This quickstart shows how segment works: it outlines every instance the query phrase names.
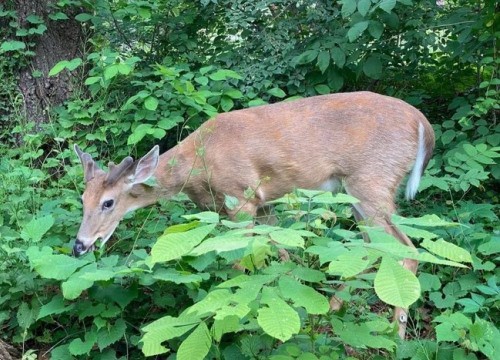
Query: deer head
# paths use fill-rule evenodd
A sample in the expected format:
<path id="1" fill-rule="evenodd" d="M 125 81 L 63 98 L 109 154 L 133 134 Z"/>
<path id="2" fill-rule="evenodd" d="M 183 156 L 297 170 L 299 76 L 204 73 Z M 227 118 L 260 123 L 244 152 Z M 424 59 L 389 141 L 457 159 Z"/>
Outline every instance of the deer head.
<path id="1" fill-rule="evenodd" d="M 111 162 L 108 166 L 108 172 L 102 171 L 89 154 L 83 152 L 76 144 L 74 149 L 83 166 L 84 172 L 85 190 L 82 196 L 83 210 L 83 219 L 74 245 L 73 252 L 75 256 L 79 256 L 94 248 L 96 241 L 100 238 L 102 245 L 109 239 L 125 214 L 140 207 L 148 205 L 150 200 L 148 196 L 141 197 L 149 187 L 143 183 L 153 176 L 158 165 L 159 147 L 155 146 L 152 150 L 138 161 L 134 161 L 132 157 L 126 157 L 118 166 Z"/>

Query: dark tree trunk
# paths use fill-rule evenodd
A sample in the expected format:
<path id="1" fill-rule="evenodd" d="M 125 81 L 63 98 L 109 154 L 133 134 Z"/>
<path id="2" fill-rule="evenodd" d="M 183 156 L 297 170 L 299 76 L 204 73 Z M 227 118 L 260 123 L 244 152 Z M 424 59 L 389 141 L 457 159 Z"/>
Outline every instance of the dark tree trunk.
<path id="1" fill-rule="evenodd" d="M 0 360 L 10 360 L 19 359 L 20 357 L 20 352 L 12 346 L 0 339 Z"/>
<path id="2" fill-rule="evenodd" d="M 24 113 L 28 122 L 34 122 L 37 128 L 48 121 L 48 112 L 51 106 L 60 104 L 71 95 L 74 83 L 70 72 L 64 71 L 53 77 L 48 77 L 49 70 L 59 61 L 72 59 L 81 56 L 83 37 L 81 24 L 73 18 L 82 10 L 65 8 L 64 11 L 69 19 L 65 20 L 51 20 L 47 15 L 58 11 L 51 7 L 57 0 L 16 0 L 15 5 L 21 28 L 26 28 L 30 26 L 27 18 L 31 15 L 37 15 L 43 19 L 47 29 L 43 34 L 31 39 L 35 44 L 33 50 L 35 54 L 27 67 L 20 69 L 19 78 L 19 87 L 24 99 Z M 39 76 L 33 76 L 34 71 L 38 72 Z"/>

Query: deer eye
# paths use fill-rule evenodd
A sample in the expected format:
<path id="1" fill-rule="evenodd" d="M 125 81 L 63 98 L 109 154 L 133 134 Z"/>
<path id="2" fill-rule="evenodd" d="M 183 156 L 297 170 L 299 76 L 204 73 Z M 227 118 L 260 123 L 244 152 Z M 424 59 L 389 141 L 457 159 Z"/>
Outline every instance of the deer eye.
<path id="1" fill-rule="evenodd" d="M 114 204 L 114 201 L 112 200 L 107 200 L 103 202 L 102 207 L 103 210 L 108 210 L 112 208 Z"/>

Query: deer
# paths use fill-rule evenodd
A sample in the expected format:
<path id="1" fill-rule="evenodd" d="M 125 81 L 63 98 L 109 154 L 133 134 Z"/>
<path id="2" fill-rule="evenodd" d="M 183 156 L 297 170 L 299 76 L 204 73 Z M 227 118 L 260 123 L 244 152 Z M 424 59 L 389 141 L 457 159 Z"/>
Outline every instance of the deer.
<path id="1" fill-rule="evenodd" d="M 358 223 L 362 221 L 382 228 L 406 246 L 416 249 L 411 240 L 393 225 L 390 216 L 396 212 L 395 198 L 400 184 L 409 172 L 405 195 L 407 199 L 413 199 L 417 192 L 422 174 L 427 166 L 434 148 L 435 138 L 432 126 L 418 109 L 399 99 L 370 92 L 360 91 L 316 96 L 222 113 L 207 121 L 178 144 L 160 156 L 158 144 L 136 162 L 129 155 L 117 165 L 111 162 L 106 172 L 99 168 L 90 155 L 84 152 L 75 144 L 74 149 L 83 166 L 85 187 L 82 197 L 83 217 L 73 249 L 74 256 L 79 256 L 95 248 L 95 242 L 100 238 L 102 247 L 111 236 L 126 213 L 155 203 L 161 198 L 169 198 L 182 191 L 200 208 L 226 213 L 231 220 L 242 212 L 255 216 L 267 203 L 299 188 L 329 191 L 337 191 L 340 187 L 360 201 L 353 205 L 353 214 Z M 394 314 L 400 336 L 404 339 L 408 316 L 407 309 L 396 308 Z M 403 259 L 402 266 L 416 274 L 419 261 L 412 259 Z M 237 198 L 238 206 L 227 207 L 224 200 L 227 195 Z M 244 196 L 246 189 L 252 189 L 253 197 Z M 146 184 L 153 179 L 155 184 Z"/>

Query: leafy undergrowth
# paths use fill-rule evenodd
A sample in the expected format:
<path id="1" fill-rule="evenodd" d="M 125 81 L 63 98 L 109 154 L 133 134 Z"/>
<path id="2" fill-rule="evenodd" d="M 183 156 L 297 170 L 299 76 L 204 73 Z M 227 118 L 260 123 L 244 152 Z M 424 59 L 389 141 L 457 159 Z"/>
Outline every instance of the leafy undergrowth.
<path id="1" fill-rule="evenodd" d="M 0 327 L 8 340 L 23 349 L 26 358 L 36 353 L 55 359 L 85 358 L 102 359 L 139 359 L 145 356 L 174 357 L 180 359 L 318 359 L 391 357 L 403 359 L 442 358 L 498 358 L 500 336 L 496 320 L 500 296 L 494 262 L 500 251 L 498 239 L 472 223 L 474 218 L 496 220 L 491 208 L 484 207 L 471 214 L 468 225 L 444 221 L 433 215 L 416 218 L 394 217 L 393 222 L 419 245 L 416 253 L 378 229 L 360 226 L 371 237 L 371 243 L 365 243 L 359 231 L 354 228 L 349 206 L 355 199 L 342 194 L 299 191 L 276 202 L 277 226 L 262 224 L 249 228 L 249 222 L 231 222 L 214 213 L 189 211 L 179 202 L 167 202 L 160 208 L 171 214 L 170 220 L 150 209 L 139 212 L 136 226 L 141 232 L 128 231 L 123 224 L 115 237 L 128 240 L 114 242 L 106 248 L 76 259 L 69 254 L 69 245 L 58 231 L 58 223 L 50 212 L 41 213 L 26 224 L 20 233 L 3 233 L 2 255 L 10 271 L 2 270 Z M 401 343 L 391 319 L 391 306 L 411 307 L 407 340 Z M 400 266 L 398 261 L 410 257 L 422 262 L 418 278 Z M 344 302 L 339 311 L 330 311 L 332 296 Z M 146 222 L 145 216 L 159 220 Z"/>

